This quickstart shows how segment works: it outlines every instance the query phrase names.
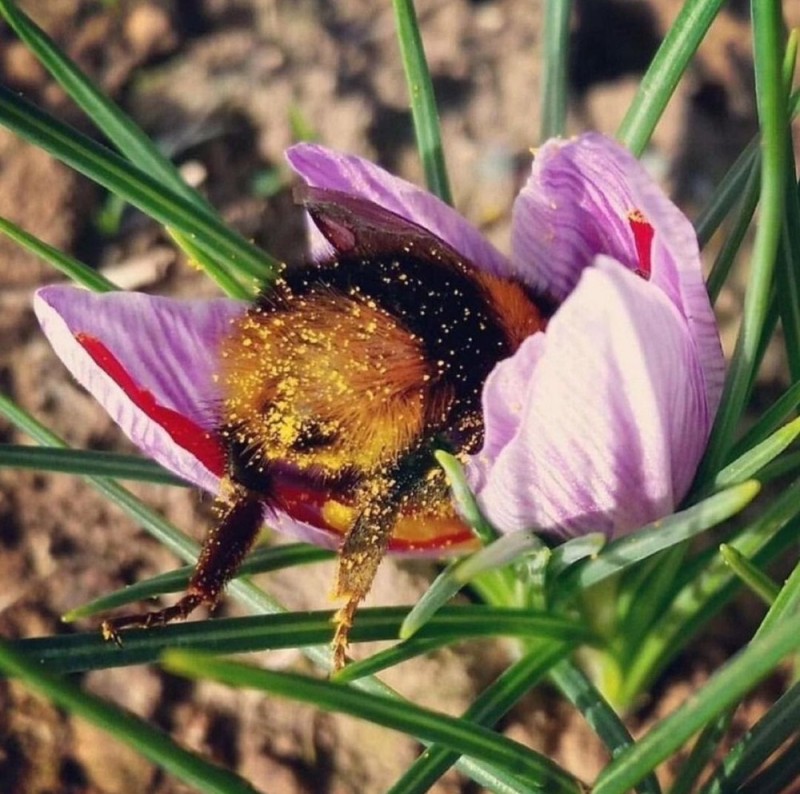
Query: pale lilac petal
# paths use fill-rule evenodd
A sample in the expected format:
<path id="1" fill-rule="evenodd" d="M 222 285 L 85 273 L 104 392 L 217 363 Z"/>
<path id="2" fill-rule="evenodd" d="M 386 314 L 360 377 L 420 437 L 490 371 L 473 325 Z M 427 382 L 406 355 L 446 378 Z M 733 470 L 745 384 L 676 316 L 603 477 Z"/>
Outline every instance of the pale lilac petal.
<path id="1" fill-rule="evenodd" d="M 591 133 L 569 141 L 550 140 L 537 153 L 530 178 L 515 202 L 512 235 L 512 265 L 517 275 L 536 288 L 562 301 L 577 283 L 583 269 L 589 266 L 597 254 L 608 255 L 635 271 L 640 265 L 630 220 L 631 213 L 638 210 L 655 231 L 651 247 L 651 282 L 663 290 L 684 317 L 693 338 L 704 376 L 706 398 L 712 414 L 718 406 L 724 375 L 724 362 L 717 328 L 704 283 L 696 235 L 690 223 L 639 163 L 624 147 L 598 134 Z"/>
<path id="2" fill-rule="evenodd" d="M 591 531 L 620 535 L 672 511 L 687 491 L 705 445 L 711 421 L 704 394 L 704 383 L 692 340 L 681 315 L 661 291 L 612 260 L 601 257 L 582 276 L 578 285 L 550 322 L 515 432 L 511 435 L 505 407 L 495 414 L 491 400 L 484 401 L 487 437 L 504 433 L 509 439 L 500 453 L 493 457 L 477 454 L 470 465 L 471 480 L 483 483 L 477 495 L 488 518 L 504 532 L 540 526 L 563 537 Z M 523 356 L 520 366 L 524 374 L 531 365 Z"/>
<path id="3" fill-rule="evenodd" d="M 521 423 L 529 392 L 534 383 L 535 371 L 545 347 L 545 334 L 540 332 L 533 335 L 525 340 L 513 356 L 500 362 L 494 368 L 487 379 L 483 389 L 484 415 L 491 415 L 491 422 L 487 422 L 481 457 L 493 460 L 508 443 Z M 480 489 L 482 483 L 476 481 L 471 483 L 474 490 Z"/>
<path id="4" fill-rule="evenodd" d="M 289 164 L 308 185 L 342 192 L 370 201 L 423 228 L 446 243 L 478 268 L 498 274 L 509 274 L 508 260 L 473 226 L 452 208 L 430 193 L 404 180 L 390 174 L 381 168 L 359 157 L 339 153 L 315 144 L 299 144 L 290 148 L 286 153 Z M 312 239 L 312 255 L 317 259 L 330 253 L 330 245 L 319 235 Z"/>
<path id="5" fill-rule="evenodd" d="M 34 309 L 45 334 L 56 352 L 76 379 L 94 396 L 137 446 L 168 469 L 209 491 L 217 491 L 219 472 L 214 460 L 214 443 L 206 437 L 216 427 L 215 407 L 218 398 L 214 378 L 217 369 L 215 352 L 221 339 L 229 330 L 232 319 L 243 312 L 245 304 L 225 299 L 201 301 L 182 301 L 133 293 L 95 294 L 75 287 L 58 285 L 40 289 L 35 296 Z M 187 447 L 178 444 L 168 430 L 144 411 L 109 373 L 99 366 L 78 338 L 79 333 L 98 339 L 122 367 L 138 388 L 150 393 L 157 406 L 176 413 L 197 427 L 198 435 Z"/>
<path id="6" fill-rule="evenodd" d="M 329 530 L 319 528 L 305 522 L 293 519 L 283 512 L 267 509 L 265 513 L 265 522 L 269 527 L 282 535 L 286 535 L 322 548 L 337 550 L 342 542 L 342 536 Z"/>
<path id="7" fill-rule="evenodd" d="M 583 270 L 591 265 L 596 254 L 606 254 L 632 269 L 639 265 L 628 215 L 635 207 L 628 171 L 640 168 L 635 160 L 617 144 L 599 135 L 588 134 L 574 140 L 551 139 L 536 151 L 529 178 L 515 201 L 512 225 L 512 264 L 519 276 L 561 302 L 574 288 Z"/>

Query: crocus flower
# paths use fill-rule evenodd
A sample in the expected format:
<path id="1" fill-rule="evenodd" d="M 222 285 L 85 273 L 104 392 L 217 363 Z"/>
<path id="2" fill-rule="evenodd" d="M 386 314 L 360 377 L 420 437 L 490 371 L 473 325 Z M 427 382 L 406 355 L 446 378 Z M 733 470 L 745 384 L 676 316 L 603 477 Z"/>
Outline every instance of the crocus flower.
<path id="1" fill-rule="evenodd" d="M 552 140 L 538 150 L 529 179 L 514 202 L 511 254 L 505 257 L 459 214 L 430 194 L 364 160 L 303 143 L 288 150 L 289 164 L 309 187 L 342 192 L 392 212 L 413 231 L 421 227 L 459 253 L 471 266 L 522 280 L 557 307 L 544 330 L 529 336 L 514 355 L 495 366 L 483 389 L 485 444 L 467 463 L 468 478 L 488 519 L 503 533 L 535 527 L 563 538 L 595 530 L 618 536 L 671 512 L 687 492 L 704 449 L 721 393 L 724 363 L 714 316 L 704 286 L 697 242 L 691 225 L 627 151 L 599 134 L 587 134 L 571 141 Z M 38 291 L 34 308 L 47 337 L 69 369 L 145 453 L 197 486 L 215 493 L 224 469 L 224 449 L 215 434 L 216 377 L 220 342 L 247 305 L 226 299 L 187 302 L 132 293 L 96 295 L 69 286 L 49 286 Z M 266 518 L 276 529 L 331 547 L 340 540 L 306 497 L 289 513 L 268 510 Z M 312 226 L 311 254 L 319 260 L 334 254 L 331 244 Z M 440 546 L 434 538 L 413 548 L 429 552 Z"/>

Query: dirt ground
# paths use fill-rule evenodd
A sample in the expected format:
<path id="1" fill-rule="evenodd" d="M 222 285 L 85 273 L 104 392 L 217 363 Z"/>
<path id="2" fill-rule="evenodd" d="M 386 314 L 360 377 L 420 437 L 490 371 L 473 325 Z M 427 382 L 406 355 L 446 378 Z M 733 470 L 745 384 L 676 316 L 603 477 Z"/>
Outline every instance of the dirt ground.
<path id="1" fill-rule="evenodd" d="M 303 256 L 302 222 L 292 203 L 281 155 L 301 127 L 326 144 L 367 156 L 410 179 L 421 181 L 389 2 L 369 0 L 173 0 L 165 2 L 31 1 L 23 5 L 182 166 L 234 226 L 283 259 Z M 420 0 L 417 4 L 441 110 L 447 155 L 457 205 L 501 247 L 508 247 L 510 203 L 526 173 L 539 126 L 542 3 L 519 0 Z M 370 793 L 386 790 L 420 751 L 412 741 L 364 723 L 208 684 L 188 684 L 151 667 L 89 673 L 84 686 L 122 704 L 270 792 Z M 59 623 L 61 613 L 102 593 L 175 566 L 174 559 L 88 486 L 70 477 L 0 469 L 0 635 L 18 637 L 72 630 Z M 168 239 L 143 216 L 127 209 L 115 231 L 103 233 L 97 221 L 109 198 L 43 154 L 0 129 L 0 212 L 47 241 L 73 253 L 126 286 L 175 295 L 212 295 L 211 284 L 176 255 Z M 732 2 L 713 30 L 660 126 L 646 160 L 691 215 L 755 129 L 746 3 Z M 0 790 L 19 794 L 175 794 L 189 790 L 82 721 L 72 719 L 13 683 L 0 684 Z M 78 448 L 131 449 L 100 408 L 72 382 L 39 333 L 30 309 L 32 288 L 57 278 L 48 267 L 0 239 L 0 388 Z M 645 66 L 681 2 L 576 1 L 569 128 L 615 131 Z M 503 668 L 504 647 L 474 644 L 399 667 L 386 680 L 418 702 L 456 715 Z M 545 692 L 530 699 L 503 722 L 506 734 L 544 751 L 588 781 L 606 761 L 601 746 L 580 718 Z M 723 623 L 677 664 L 633 722 L 637 731 L 675 707 L 742 641 Z M 0 74 L 6 83 L 85 130 L 91 129 L 21 45 L 4 27 L 0 31 Z M 139 484 L 131 488 L 172 521 L 200 536 L 209 519 L 208 504 L 192 492 Z M 302 575 L 269 575 L 262 584 L 292 607 L 325 608 L 331 566 L 317 566 Z M 385 564 L 370 603 L 410 603 L 432 574 L 430 564 Z M 758 718 L 776 695 L 777 682 L 765 687 L 738 718 L 738 729 Z M 440 793 L 478 790 L 452 771 L 433 789 Z M 299 653 L 271 654 L 269 665 L 303 668 Z M 777 355 L 766 368 L 765 388 L 781 383 L 782 365 Z M 722 319 L 734 317 L 740 296 L 735 289 L 723 298 Z M 20 443 L 22 437 L 0 421 L 0 441 Z M 238 614 L 229 600 L 220 612 Z"/>

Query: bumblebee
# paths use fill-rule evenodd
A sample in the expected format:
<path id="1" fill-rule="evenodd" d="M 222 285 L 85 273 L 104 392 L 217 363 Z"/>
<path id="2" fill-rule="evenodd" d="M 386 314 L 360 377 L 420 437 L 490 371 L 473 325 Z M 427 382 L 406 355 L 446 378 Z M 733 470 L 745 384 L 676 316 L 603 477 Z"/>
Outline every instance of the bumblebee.
<path id="1" fill-rule="evenodd" d="M 483 444 L 482 388 L 496 363 L 513 354 L 525 338 L 544 327 L 549 313 L 546 301 L 519 282 L 478 270 L 430 232 L 368 202 L 333 191 L 305 187 L 298 198 L 337 253 L 327 261 L 287 269 L 234 324 L 219 350 L 219 436 L 226 453 L 226 472 L 215 505 L 217 523 L 209 530 L 187 592 L 173 607 L 142 615 L 125 616 L 103 623 L 104 636 L 115 639 L 120 628 L 161 624 L 186 616 L 200 604 L 214 605 L 253 543 L 270 509 L 342 535 L 333 596 L 345 602 L 335 617 L 334 668 L 344 665 L 349 632 L 357 606 L 369 591 L 381 559 L 391 545 L 406 550 L 428 546 L 438 549 L 466 543 L 473 537 L 452 506 L 444 475 L 433 455 L 440 448 L 462 457 L 477 452 Z"/>

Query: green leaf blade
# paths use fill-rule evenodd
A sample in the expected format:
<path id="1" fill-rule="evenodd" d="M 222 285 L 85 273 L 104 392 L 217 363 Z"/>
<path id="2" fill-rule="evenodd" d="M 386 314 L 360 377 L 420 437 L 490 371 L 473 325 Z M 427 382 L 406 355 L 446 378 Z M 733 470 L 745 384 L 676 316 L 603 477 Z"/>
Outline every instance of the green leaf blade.
<path id="1" fill-rule="evenodd" d="M 39 257 L 77 283 L 95 292 L 109 292 L 117 289 L 116 285 L 102 275 L 78 260 L 64 253 L 27 232 L 9 220 L 0 217 L 0 231 L 15 242 L 30 252 Z"/>
<path id="2" fill-rule="evenodd" d="M 532 789 L 551 794 L 580 794 L 581 786 L 574 778 L 547 758 L 482 727 L 381 696 L 360 692 L 339 684 L 306 678 L 302 676 L 259 669 L 203 655 L 172 651 L 163 656 L 162 663 L 171 672 L 193 678 L 209 678 L 235 687 L 252 688 L 311 705 L 322 710 L 347 714 L 433 742 L 438 742 L 460 754 L 464 754 L 509 771 L 524 780 Z"/>
<path id="3" fill-rule="evenodd" d="M 723 0 L 687 0 L 682 6 L 678 16 L 674 21 L 640 83 L 639 89 L 617 133 L 617 139 L 638 156 L 643 152 L 659 119 L 691 59 L 723 4 Z"/>
<path id="4" fill-rule="evenodd" d="M 257 794 L 256 789 L 240 777 L 209 762 L 176 744 L 167 734 L 154 728 L 139 718 L 112 706 L 97 697 L 82 691 L 72 683 L 58 678 L 45 670 L 38 664 L 16 651 L 4 640 L 0 640 L 0 670 L 21 680 L 27 687 L 80 717 L 87 720 L 133 748 L 154 763 L 187 784 L 210 794 Z"/>
<path id="5" fill-rule="evenodd" d="M 423 165 L 428 190 L 452 206 L 452 196 L 446 167 L 437 106 L 414 7 L 413 0 L 392 0 L 398 39 L 408 87 L 417 145 Z"/>
<path id="6" fill-rule="evenodd" d="M 638 743 L 615 758 L 602 772 L 595 783 L 592 794 L 624 794 L 662 761 L 682 746 L 695 732 L 736 704 L 743 696 L 776 667 L 785 656 L 800 649 L 800 615 L 750 644 L 712 677 L 699 693 L 668 717 L 662 720 Z"/>

